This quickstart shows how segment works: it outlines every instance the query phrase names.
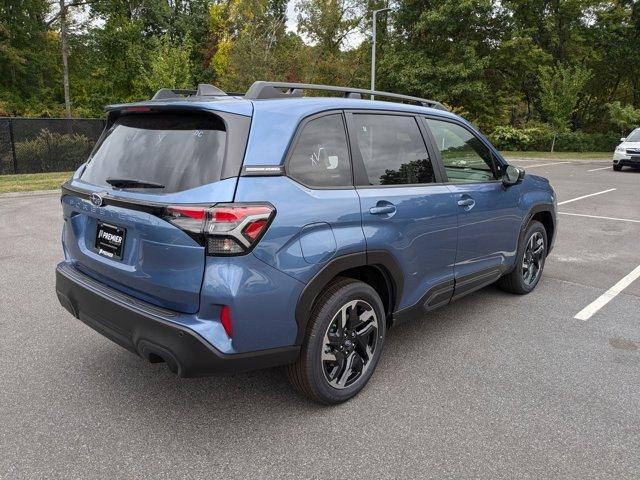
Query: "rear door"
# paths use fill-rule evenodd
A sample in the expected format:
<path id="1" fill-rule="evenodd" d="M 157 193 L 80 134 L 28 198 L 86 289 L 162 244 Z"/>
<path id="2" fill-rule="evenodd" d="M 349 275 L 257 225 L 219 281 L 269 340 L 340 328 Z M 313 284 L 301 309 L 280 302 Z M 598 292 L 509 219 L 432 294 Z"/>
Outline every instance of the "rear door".
<path id="1" fill-rule="evenodd" d="M 397 309 L 402 309 L 416 305 L 427 309 L 448 302 L 453 290 L 453 266 L 455 259 L 457 236 L 457 209 L 450 190 L 441 183 L 441 174 L 427 151 L 424 136 L 426 132 L 415 115 L 390 112 L 354 112 L 348 114 L 356 185 L 361 204 L 362 221 L 368 252 L 383 251 L 390 253 L 402 269 L 403 278 L 402 293 Z"/>
<path id="2" fill-rule="evenodd" d="M 455 262 L 456 290 L 455 295 L 458 296 L 495 281 L 509 266 L 516 252 L 519 233 L 522 218 L 517 207 L 520 189 L 518 186 L 506 189 L 501 182 L 501 170 L 488 147 L 481 138 L 465 125 L 452 121 L 434 118 L 426 118 L 426 123 L 434 138 L 447 178 L 447 183 L 456 200 L 459 222 L 457 255 Z"/>
<path id="3" fill-rule="evenodd" d="M 205 266 L 205 251 L 199 234 L 184 227 L 190 219 L 188 206 L 232 202 L 251 118 L 227 113 L 217 114 L 191 111 L 182 113 L 158 112 L 127 114 L 110 118 L 108 127 L 83 171 L 64 186 L 62 199 L 64 218 L 63 242 L 66 259 L 83 272 L 115 288 L 146 301 L 180 312 L 193 313 L 198 310 L 199 296 Z M 170 205 L 181 207 L 187 215 L 180 218 L 168 214 Z"/>

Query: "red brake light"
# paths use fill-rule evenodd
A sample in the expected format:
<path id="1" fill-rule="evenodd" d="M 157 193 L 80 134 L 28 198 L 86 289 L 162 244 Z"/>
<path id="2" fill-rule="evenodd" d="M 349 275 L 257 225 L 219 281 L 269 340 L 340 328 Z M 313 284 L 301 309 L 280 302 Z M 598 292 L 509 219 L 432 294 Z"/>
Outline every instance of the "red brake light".
<path id="1" fill-rule="evenodd" d="M 237 221 L 238 219 L 234 212 L 230 209 L 217 209 L 214 213 L 214 220 L 217 222 L 230 222 Z"/>
<path id="2" fill-rule="evenodd" d="M 214 218 L 215 222 L 236 222 L 244 219 L 250 216 L 254 216 L 269 215 L 272 210 L 270 207 L 262 206 L 240 206 L 238 207 L 217 207 L 213 208 Z"/>
<path id="3" fill-rule="evenodd" d="M 127 107 L 123 109 L 124 112 L 131 113 L 135 112 L 138 113 L 151 112 L 151 107 L 138 106 L 136 107 Z"/>
<path id="4" fill-rule="evenodd" d="M 243 231 L 244 236 L 248 238 L 251 241 L 255 241 L 260 235 L 267 224 L 267 220 L 258 220 L 254 222 L 247 225 Z"/>
<path id="5" fill-rule="evenodd" d="M 189 217 L 195 219 L 199 220 L 203 220 L 205 216 L 206 209 L 201 207 L 179 207 L 168 207 L 167 211 L 171 214 Z"/>
<path id="6" fill-rule="evenodd" d="M 232 324 L 230 310 L 229 306 L 223 306 L 221 311 L 220 316 L 221 323 L 228 337 L 232 339 Z"/>

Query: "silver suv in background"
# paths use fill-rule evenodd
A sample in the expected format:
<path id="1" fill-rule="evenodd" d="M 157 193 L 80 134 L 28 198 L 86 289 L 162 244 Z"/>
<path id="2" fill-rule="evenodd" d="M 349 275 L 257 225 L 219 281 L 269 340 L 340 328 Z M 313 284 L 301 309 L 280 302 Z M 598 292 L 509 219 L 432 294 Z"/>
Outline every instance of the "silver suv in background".
<path id="1" fill-rule="evenodd" d="M 636 128 L 625 138 L 621 138 L 621 143 L 616 148 L 613 157 L 613 170 L 618 171 L 622 170 L 622 166 L 627 166 L 640 169 L 640 128 Z"/>

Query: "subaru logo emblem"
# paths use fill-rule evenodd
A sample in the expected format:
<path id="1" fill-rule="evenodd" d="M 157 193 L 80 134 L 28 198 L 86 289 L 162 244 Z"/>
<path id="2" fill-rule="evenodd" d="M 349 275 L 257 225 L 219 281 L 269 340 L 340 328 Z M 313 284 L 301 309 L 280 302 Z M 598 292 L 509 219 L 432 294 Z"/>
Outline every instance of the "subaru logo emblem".
<path id="1" fill-rule="evenodd" d="M 96 193 L 92 193 L 90 199 L 92 204 L 99 207 L 100 206 L 103 204 L 103 199 L 101 195 Z"/>

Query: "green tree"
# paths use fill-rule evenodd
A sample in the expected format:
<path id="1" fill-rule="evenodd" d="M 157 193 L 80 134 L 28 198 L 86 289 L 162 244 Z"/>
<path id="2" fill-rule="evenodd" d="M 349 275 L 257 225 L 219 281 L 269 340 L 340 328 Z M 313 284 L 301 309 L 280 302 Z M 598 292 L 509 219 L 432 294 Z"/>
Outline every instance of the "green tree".
<path id="1" fill-rule="evenodd" d="M 636 109 L 630 104 L 623 106 L 619 100 L 606 105 L 612 123 L 616 125 L 622 136 L 630 129 L 636 126 L 640 123 L 640 109 Z"/>
<path id="2" fill-rule="evenodd" d="M 558 133 L 568 130 L 571 117 L 574 111 L 580 95 L 591 74 L 588 70 L 581 67 L 570 67 L 562 65 L 552 67 L 544 66 L 539 68 L 539 75 L 541 103 L 547 117 L 554 130 L 554 135 L 550 152 L 554 151 L 556 137 Z"/>
<path id="3" fill-rule="evenodd" d="M 366 11 L 365 4 L 356 0 L 301 0 L 297 6 L 298 18 L 298 32 L 316 45 L 321 52 L 328 54 L 337 55 L 349 35 L 356 31 L 361 22 Z"/>
<path id="4" fill-rule="evenodd" d="M 491 133 L 505 124 L 522 131 L 579 130 L 586 135 L 624 128 L 619 122 L 624 109 L 640 109 L 640 2 L 636 0 L 393 0 L 303 0 L 297 5 L 298 32 L 286 31 L 287 0 L 63 0 L 68 12 L 66 35 L 61 35 L 60 0 L 3 0 L 0 4 L 0 112 L 4 114 L 58 116 L 64 114 L 65 95 L 62 51 L 67 51 L 69 102 L 73 116 L 101 116 L 104 104 L 144 99 L 160 86 L 192 86 L 200 82 L 213 83 L 228 91 L 244 91 L 255 79 L 276 79 L 366 87 L 369 83 L 371 10 L 391 4 L 395 10 L 380 17 L 377 84 L 380 89 L 438 99 Z M 572 72 L 590 71 L 591 75 L 573 99 L 564 85 L 556 64 Z"/>
<path id="5" fill-rule="evenodd" d="M 256 79 L 277 79 L 296 81 L 303 79 L 309 49 L 297 35 L 286 31 L 286 3 L 280 0 L 234 0 L 225 6 L 221 4 L 211 7 L 211 30 L 216 39 L 217 47 L 211 63 L 220 87 L 228 91 L 245 91 Z"/>
<path id="6" fill-rule="evenodd" d="M 506 15 L 493 0 L 419 0 L 415 1 L 401 1 L 395 16 L 392 44 L 381 57 L 378 84 L 383 88 L 439 100 L 455 107 L 463 107 L 471 114 L 472 119 L 484 127 L 492 125 L 504 109 L 503 97 L 500 93 L 500 75 L 494 59 L 505 36 Z"/>
<path id="7" fill-rule="evenodd" d="M 57 51 L 57 36 L 49 30 L 46 19 L 50 11 L 50 6 L 46 0 L 3 0 L 0 4 L 0 102 L 5 113 L 16 115 L 22 114 L 30 103 L 43 112 L 59 110 L 59 106 L 61 91 L 60 70 Z"/>
<path id="8" fill-rule="evenodd" d="M 183 41 L 173 42 L 167 34 L 158 40 L 156 46 L 150 55 L 151 59 L 148 68 L 144 68 L 137 82 L 140 96 L 148 96 L 162 88 L 186 89 L 193 86 L 191 59 L 192 47 L 189 35 Z"/>

